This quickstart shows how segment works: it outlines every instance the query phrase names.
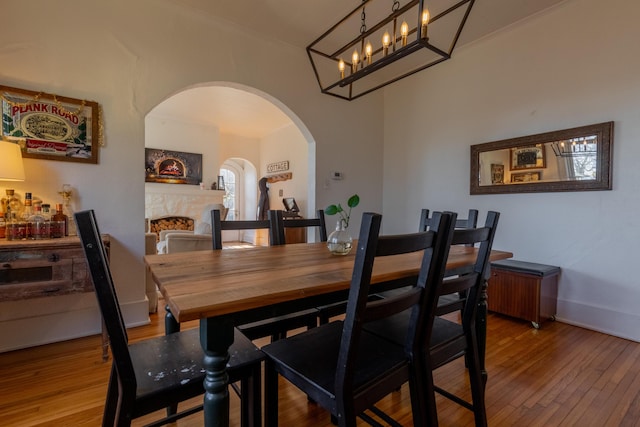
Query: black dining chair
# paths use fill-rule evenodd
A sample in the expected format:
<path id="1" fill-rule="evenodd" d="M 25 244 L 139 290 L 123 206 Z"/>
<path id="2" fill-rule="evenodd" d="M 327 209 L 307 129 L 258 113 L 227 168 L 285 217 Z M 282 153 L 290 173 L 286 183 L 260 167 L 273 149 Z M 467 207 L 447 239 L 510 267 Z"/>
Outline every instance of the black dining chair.
<path id="1" fill-rule="evenodd" d="M 250 339 L 252 340 L 264 337 L 270 336 L 273 341 L 281 338 L 286 337 L 287 332 L 301 328 L 312 328 L 317 326 L 317 310 L 310 309 L 285 315 L 278 316 L 238 326 L 238 329 Z M 214 210 L 211 212 L 212 218 L 212 233 L 214 250 L 222 249 L 222 230 L 242 230 L 269 229 L 270 245 L 273 246 L 283 244 L 284 240 L 282 240 L 278 231 L 271 219 L 265 220 L 221 221 L 220 210 Z M 273 215 L 269 212 L 267 217 L 271 218 Z"/>
<path id="2" fill-rule="evenodd" d="M 286 242 L 286 229 L 312 228 L 317 230 L 319 234 L 319 241 L 323 242 L 327 242 L 327 231 L 324 213 L 324 210 L 317 210 L 316 214 L 316 218 L 306 218 L 285 219 L 282 210 L 271 210 L 269 213 L 269 218 L 271 223 L 274 245 L 285 244 Z"/>
<path id="3" fill-rule="evenodd" d="M 476 426 L 487 426 L 487 421 L 484 397 L 483 365 L 481 359 L 481 353 L 477 331 L 479 307 L 483 284 L 489 277 L 490 263 L 489 259 L 500 213 L 489 211 L 483 227 L 472 229 L 458 229 L 454 231 L 451 245 L 478 245 L 476 260 L 471 270 L 466 274 L 448 278 L 438 283 L 430 297 L 426 312 L 427 331 L 425 335 L 427 346 L 422 346 L 427 373 L 424 377 L 428 414 L 428 426 L 438 426 L 435 391 L 473 412 Z M 435 385 L 429 372 L 447 364 L 465 355 L 472 398 L 471 403 Z M 412 321 L 410 313 L 405 312 L 393 317 L 369 324 L 364 328 L 369 332 L 387 339 L 390 343 L 401 344 L 407 327 Z M 463 295 L 458 300 L 446 305 L 439 304 L 440 296 L 459 292 Z M 461 323 L 438 317 L 460 311 Z"/>
<path id="4" fill-rule="evenodd" d="M 349 293 L 345 321 L 335 321 L 262 347 L 267 357 L 265 368 L 265 420 L 267 426 L 276 426 L 278 422 L 278 374 L 283 377 L 307 394 L 309 398 L 330 412 L 340 426 L 356 426 L 356 415 L 368 422 L 372 421 L 367 409 L 378 415 L 388 417 L 373 406 L 376 402 L 406 382 L 410 384 L 415 425 L 423 425 L 422 420 L 426 414 L 422 402 L 422 382 L 416 381 L 424 368 L 422 359 L 412 357 L 418 355 L 423 336 L 424 303 L 428 290 L 437 286 L 444 274 L 454 214 L 441 214 L 438 230 L 397 236 L 379 236 L 382 215 L 367 212 L 363 216 Z M 422 259 L 415 264 L 420 270 L 416 285 L 391 298 L 370 302 L 372 269 L 377 258 L 410 252 L 422 252 Z M 412 319 L 404 331 L 405 341 L 396 345 L 362 328 L 370 322 L 386 318 L 404 310 L 411 311 Z"/>
<path id="5" fill-rule="evenodd" d="M 90 210 L 76 213 L 75 217 L 78 231 L 102 316 L 109 338 L 113 359 L 102 423 L 103 426 L 129 426 L 132 420 L 167 407 L 168 416 L 148 425 L 153 426 L 164 425 L 201 410 L 201 405 L 175 413 L 176 404 L 205 393 L 203 384 L 205 377 L 203 365 L 204 356 L 199 339 L 199 329 L 194 329 L 129 344 L 127 333 L 94 212 Z M 229 351 L 231 355 L 227 365 L 230 383 L 241 381 L 241 422 L 243 426 L 259 427 L 261 423 L 261 363 L 264 358 L 263 353 L 236 329 L 233 344 Z"/>
<path id="6" fill-rule="evenodd" d="M 467 219 L 459 218 L 456 221 L 455 228 L 458 229 L 476 228 L 477 224 L 478 216 L 478 210 L 474 209 L 469 209 Z M 419 231 L 427 231 L 431 223 L 431 218 L 429 217 L 430 209 L 422 209 L 421 212 L 419 226 Z"/>

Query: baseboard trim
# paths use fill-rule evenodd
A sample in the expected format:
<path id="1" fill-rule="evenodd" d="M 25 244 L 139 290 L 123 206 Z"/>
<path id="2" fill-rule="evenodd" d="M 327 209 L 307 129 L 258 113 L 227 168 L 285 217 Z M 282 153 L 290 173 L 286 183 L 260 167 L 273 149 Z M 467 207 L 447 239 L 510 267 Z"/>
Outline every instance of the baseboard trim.
<path id="1" fill-rule="evenodd" d="M 593 306 L 573 301 L 558 299 L 557 306 L 557 314 L 556 319 L 561 322 L 607 334 L 637 342 L 640 342 L 640 331 L 637 327 L 640 322 L 640 315 L 636 314 L 619 312 L 606 307 Z"/>

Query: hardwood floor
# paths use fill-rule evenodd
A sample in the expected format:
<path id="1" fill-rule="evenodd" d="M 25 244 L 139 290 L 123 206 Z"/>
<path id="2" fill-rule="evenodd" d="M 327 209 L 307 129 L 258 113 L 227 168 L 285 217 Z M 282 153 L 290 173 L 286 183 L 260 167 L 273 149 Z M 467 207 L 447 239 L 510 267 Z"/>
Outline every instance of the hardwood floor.
<path id="1" fill-rule="evenodd" d="M 640 426 L 640 344 L 557 322 L 546 322 L 541 330 L 535 330 L 527 323 L 492 314 L 489 319 L 487 366 L 489 374 L 486 399 L 490 426 Z M 100 426 L 110 364 L 101 361 L 100 337 L 94 336 L 70 341 L 0 354 L 0 426 Z M 280 402 L 280 426 L 331 426 L 328 415 L 295 389 L 282 383 Z M 406 426 L 412 425 L 407 386 L 387 397 L 378 406 Z M 443 387 L 468 397 L 463 361 L 436 370 L 436 382 Z M 438 401 L 440 426 L 473 426 L 473 420 L 470 412 L 440 397 Z M 151 325 L 129 330 L 131 342 L 163 333 L 163 312 L 151 316 Z M 181 427 L 202 425 L 202 412 L 174 424 Z M 231 392 L 231 423 L 238 427 L 238 398 Z M 150 416 L 133 422 L 136 427 L 154 419 Z"/>

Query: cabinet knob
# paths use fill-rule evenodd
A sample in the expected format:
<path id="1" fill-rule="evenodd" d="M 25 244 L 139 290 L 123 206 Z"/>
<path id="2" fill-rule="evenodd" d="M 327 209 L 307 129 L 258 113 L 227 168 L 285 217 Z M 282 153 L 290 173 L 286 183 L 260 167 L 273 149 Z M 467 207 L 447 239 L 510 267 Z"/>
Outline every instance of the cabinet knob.
<path id="1" fill-rule="evenodd" d="M 58 254 L 52 253 L 53 254 L 49 254 L 48 258 L 47 258 L 49 262 L 56 262 L 60 260 L 60 256 Z"/>

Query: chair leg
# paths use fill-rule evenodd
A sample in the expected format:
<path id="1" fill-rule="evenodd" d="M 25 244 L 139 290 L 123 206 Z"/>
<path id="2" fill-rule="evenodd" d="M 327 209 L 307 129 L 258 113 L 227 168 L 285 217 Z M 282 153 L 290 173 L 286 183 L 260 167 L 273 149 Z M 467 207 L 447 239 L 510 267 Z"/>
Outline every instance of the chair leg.
<path id="1" fill-rule="evenodd" d="M 108 387 L 107 396 L 104 409 L 102 423 L 103 427 L 114 426 L 114 422 L 116 418 L 116 414 L 118 405 L 118 395 L 119 393 L 117 377 L 115 366 L 112 366 Z"/>
<path id="2" fill-rule="evenodd" d="M 265 394 L 264 398 L 265 402 L 264 408 L 265 414 L 265 427 L 276 427 L 278 424 L 278 373 L 270 360 L 265 360 L 265 372 L 264 376 L 265 386 Z"/>
<path id="3" fill-rule="evenodd" d="M 467 352 L 469 355 L 469 365 L 468 369 L 472 398 L 475 423 L 476 427 L 486 427 L 488 424 L 486 412 L 484 391 L 485 389 L 485 382 L 483 378 L 481 362 L 477 351 Z"/>
<path id="4" fill-rule="evenodd" d="M 422 368 L 422 374 L 419 378 L 424 382 L 419 386 L 422 388 L 423 398 L 422 403 L 424 406 L 420 408 L 422 415 L 424 423 L 423 425 L 434 427 L 438 427 L 438 419 L 435 392 L 435 386 L 433 377 L 433 373 L 429 359 L 426 359 L 425 363 Z"/>
<path id="5" fill-rule="evenodd" d="M 259 366 L 253 369 L 249 378 L 245 378 L 241 380 L 241 427 L 261 427 L 262 423 L 261 416 L 261 367 Z"/>

